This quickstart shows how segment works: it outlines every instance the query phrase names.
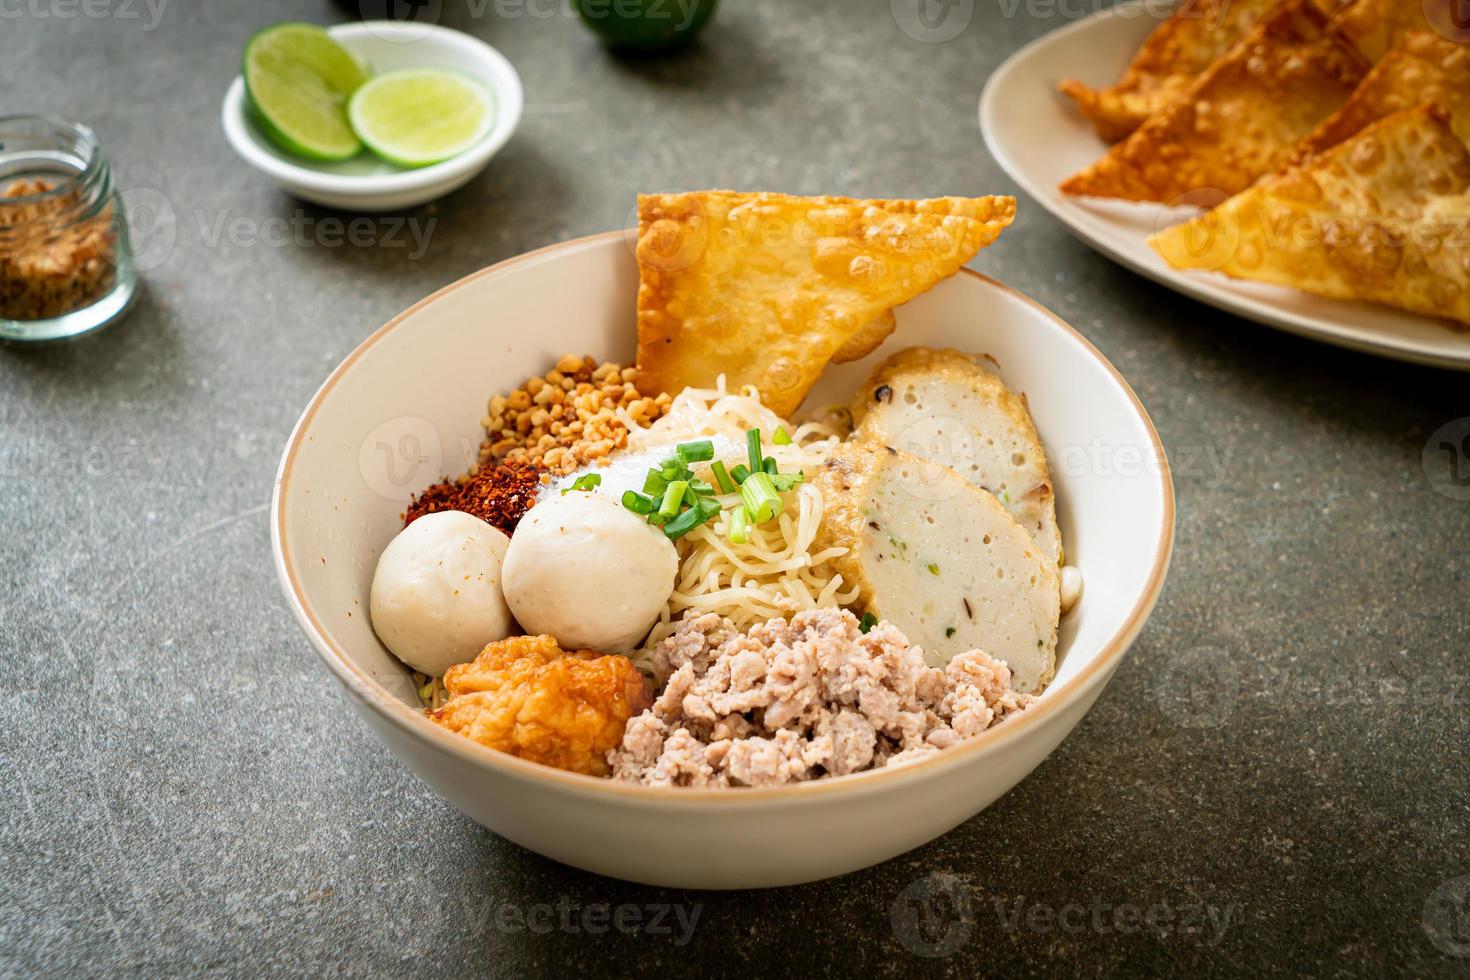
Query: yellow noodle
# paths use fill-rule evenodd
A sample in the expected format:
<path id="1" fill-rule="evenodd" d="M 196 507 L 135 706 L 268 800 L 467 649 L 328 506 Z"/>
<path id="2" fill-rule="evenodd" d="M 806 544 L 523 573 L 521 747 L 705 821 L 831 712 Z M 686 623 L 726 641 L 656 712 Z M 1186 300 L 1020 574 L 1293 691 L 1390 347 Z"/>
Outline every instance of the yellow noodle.
<path id="1" fill-rule="evenodd" d="M 777 520 L 751 528 L 747 543 L 738 545 L 729 541 L 730 509 L 739 502 L 736 494 L 719 497 L 726 509 L 716 520 L 686 535 L 680 542 L 681 565 L 676 588 L 645 645 L 634 657 L 646 666 L 651 652 L 686 612 L 717 613 L 741 627 L 806 609 L 846 605 L 856 600 L 857 590 L 832 571 L 828 563 L 846 552 L 834 547 L 815 555 L 810 552 L 822 518 L 823 504 L 820 492 L 808 482 L 783 495 L 784 510 Z M 801 471 L 811 478 L 843 435 L 838 426 L 822 419 L 795 426 L 766 409 L 753 387 L 731 394 L 722 376 L 713 389 L 686 389 L 675 398 L 667 413 L 647 429 L 634 429 L 628 449 L 636 451 L 706 438 L 714 438 L 721 458 L 731 467 L 745 461 L 746 431 L 760 428 L 764 453 L 775 458 L 782 473 Z M 776 445 L 773 436 L 779 427 L 792 436 L 789 445 Z"/>

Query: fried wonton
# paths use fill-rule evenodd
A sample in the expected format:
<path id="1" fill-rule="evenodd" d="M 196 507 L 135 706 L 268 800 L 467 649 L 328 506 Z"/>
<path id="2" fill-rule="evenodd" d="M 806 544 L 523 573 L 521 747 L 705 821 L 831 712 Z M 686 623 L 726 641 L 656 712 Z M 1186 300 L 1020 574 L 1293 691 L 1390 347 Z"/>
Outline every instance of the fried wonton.
<path id="1" fill-rule="evenodd" d="M 732 389 L 755 384 L 770 409 L 785 416 L 795 411 L 827 363 L 856 337 L 870 336 L 890 311 L 955 273 L 1014 220 L 1015 201 L 1008 197 L 922 201 L 866 201 L 832 197 L 804 198 L 778 194 L 713 191 L 639 197 L 638 386 L 647 393 L 677 392 L 688 386 L 710 387 L 722 373 Z"/>
<path id="2" fill-rule="evenodd" d="M 1233 195 L 1289 160 L 1297 143 L 1344 103 L 1369 68 L 1360 55 L 1335 32 L 1325 15 L 1309 0 L 1285 0 L 1228 50 L 1185 94 L 1155 115 L 1098 161 L 1060 185 L 1063 193 L 1170 203 L 1205 192 Z"/>
<path id="3" fill-rule="evenodd" d="M 1060 82 L 1059 91 L 1075 100 L 1079 112 L 1091 122 L 1101 138 L 1109 142 L 1119 142 L 1184 91 L 1256 21 L 1276 4 L 1277 0 L 1187 0 L 1149 35 L 1115 85 L 1097 90 L 1073 78 Z"/>
<path id="4" fill-rule="evenodd" d="M 1464 0 L 1355 0 L 1336 16 L 1335 22 L 1344 35 L 1373 63 L 1384 57 L 1410 30 L 1428 30 L 1447 40 L 1461 44 L 1470 43 L 1470 26 L 1455 9 Z"/>
<path id="5" fill-rule="evenodd" d="M 1405 35 L 1369 73 L 1345 105 L 1300 144 L 1295 157 L 1297 162 L 1342 142 L 1383 117 L 1429 102 L 1437 104 L 1449 112 L 1452 127 L 1462 140 L 1470 141 L 1470 46 L 1460 45 L 1424 31 L 1411 31 Z"/>
<path id="6" fill-rule="evenodd" d="M 1389 116 L 1328 151 L 1271 177 L 1196 219 L 1153 236 L 1149 243 L 1175 268 L 1215 270 L 1236 278 L 1258 280 L 1332 298 L 1364 300 L 1470 324 L 1470 151 L 1452 130 L 1445 112 L 1437 106 L 1425 105 Z"/>

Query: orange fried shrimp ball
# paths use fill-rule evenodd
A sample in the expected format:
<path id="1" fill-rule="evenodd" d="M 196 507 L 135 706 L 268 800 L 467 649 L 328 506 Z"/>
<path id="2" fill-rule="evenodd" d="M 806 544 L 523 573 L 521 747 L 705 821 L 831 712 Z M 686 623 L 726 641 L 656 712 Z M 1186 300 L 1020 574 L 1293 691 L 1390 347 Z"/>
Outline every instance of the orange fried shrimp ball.
<path id="1" fill-rule="evenodd" d="M 600 776 L 609 772 L 605 754 L 620 743 L 627 720 L 651 705 L 651 693 L 643 676 L 628 658 L 589 651 L 564 652 L 552 636 L 516 636 L 489 644 L 472 662 L 450 667 L 443 679 L 449 700 L 440 708 L 425 712 L 431 720 L 491 748 L 564 770 Z"/>

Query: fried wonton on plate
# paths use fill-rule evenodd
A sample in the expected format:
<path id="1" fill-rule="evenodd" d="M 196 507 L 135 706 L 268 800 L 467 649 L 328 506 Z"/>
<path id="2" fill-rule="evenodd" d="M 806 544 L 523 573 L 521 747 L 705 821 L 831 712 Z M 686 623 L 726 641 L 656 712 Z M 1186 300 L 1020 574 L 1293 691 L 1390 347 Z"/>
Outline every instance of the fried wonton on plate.
<path id="1" fill-rule="evenodd" d="M 1337 15 L 1335 22 L 1344 35 L 1372 62 L 1380 61 L 1410 30 L 1428 30 L 1447 40 L 1463 44 L 1470 43 L 1470 22 L 1456 9 L 1464 0 L 1354 0 Z"/>
<path id="2" fill-rule="evenodd" d="M 1470 151 L 1451 129 L 1447 113 L 1435 105 L 1424 105 L 1380 120 L 1347 141 L 1269 178 L 1198 218 L 1152 236 L 1149 244 L 1175 268 L 1213 270 L 1234 277 L 1285 286 L 1332 298 L 1369 301 L 1470 325 Z"/>
<path id="3" fill-rule="evenodd" d="M 1437 104 L 1449 112 L 1452 127 L 1462 140 L 1470 141 L 1470 46 L 1457 44 L 1425 31 L 1410 31 L 1372 69 L 1345 105 L 1300 144 L 1294 157 L 1297 162 L 1342 142 L 1383 117 L 1429 102 Z"/>
<path id="4" fill-rule="evenodd" d="M 1075 101 L 1079 112 L 1092 123 L 1099 136 L 1110 143 L 1124 139 L 1148 118 L 1186 90 L 1221 54 L 1278 1 L 1276 0 L 1187 0 L 1147 37 L 1115 86 L 1096 89 L 1072 78 L 1061 81 L 1058 89 Z"/>
<path id="5" fill-rule="evenodd" d="M 1156 114 L 1094 164 L 1061 184 L 1066 194 L 1173 203 L 1205 192 L 1226 196 L 1238 193 L 1289 160 L 1296 145 L 1335 110 L 1342 106 L 1369 68 L 1365 61 L 1331 26 L 1327 17 L 1309 0 L 1285 0 L 1217 60 L 1183 95 Z"/>
<path id="6" fill-rule="evenodd" d="M 1015 202 L 1011 197 L 893 201 L 711 191 L 639 197 L 638 387 L 651 393 L 712 386 L 722 373 L 732 389 L 755 384 L 767 406 L 782 416 L 793 413 L 828 362 L 858 337 L 858 348 L 871 342 L 891 311 L 955 273 L 1014 220 Z"/>

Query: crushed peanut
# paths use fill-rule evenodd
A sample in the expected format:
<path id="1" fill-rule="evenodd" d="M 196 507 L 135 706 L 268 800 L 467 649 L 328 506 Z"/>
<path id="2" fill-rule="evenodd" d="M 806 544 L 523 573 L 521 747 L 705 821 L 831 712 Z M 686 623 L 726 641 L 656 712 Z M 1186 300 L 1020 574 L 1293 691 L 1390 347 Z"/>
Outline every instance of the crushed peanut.
<path id="1" fill-rule="evenodd" d="M 668 394 L 650 398 L 639 392 L 634 383 L 636 369 L 607 362 L 599 365 L 593 358 L 567 354 L 544 376 L 534 377 L 510 394 L 491 397 L 482 424 L 486 433 L 470 475 L 476 474 L 482 466 L 524 462 L 540 467 L 550 476 L 564 475 L 589 464 L 606 460 L 613 452 L 626 447 L 631 428 L 649 426 L 667 410 L 672 400 Z"/>
<path id="2" fill-rule="evenodd" d="M 111 204 L 93 216 L 77 217 L 84 212 L 77 191 L 46 197 L 57 186 L 46 179 L 17 179 L 0 190 L 0 317 L 16 320 L 51 319 L 94 304 L 110 290 L 115 282 L 116 242 Z M 40 201 L 21 203 L 20 199 L 35 196 Z"/>

